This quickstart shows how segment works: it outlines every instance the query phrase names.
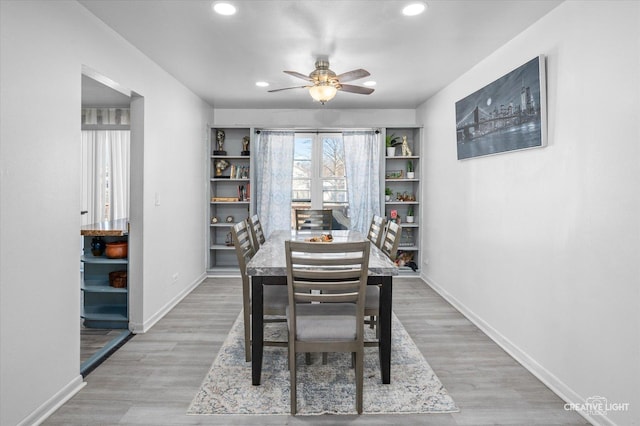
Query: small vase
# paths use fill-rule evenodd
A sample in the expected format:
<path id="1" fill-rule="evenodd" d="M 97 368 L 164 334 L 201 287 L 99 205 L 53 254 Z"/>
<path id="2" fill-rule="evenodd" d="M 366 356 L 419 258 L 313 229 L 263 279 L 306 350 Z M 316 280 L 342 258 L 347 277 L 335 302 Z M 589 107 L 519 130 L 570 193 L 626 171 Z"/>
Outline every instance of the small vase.
<path id="1" fill-rule="evenodd" d="M 386 202 L 390 202 L 391 200 L 391 196 L 389 195 L 385 195 L 385 200 Z"/>
<path id="2" fill-rule="evenodd" d="M 415 177 L 415 172 L 407 172 L 407 178 L 410 179 L 414 179 Z"/>
<path id="3" fill-rule="evenodd" d="M 95 256 L 102 256 L 105 250 L 106 245 L 102 237 L 99 236 L 97 237 L 92 238 L 91 245 L 91 251 L 94 257 Z"/>
<path id="4" fill-rule="evenodd" d="M 393 157 L 395 156 L 395 152 L 396 148 L 394 147 L 387 147 L 387 156 L 389 157 Z"/>
<path id="5" fill-rule="evenodd" d="M 407 216 L 406 218 L 406 222 L 409 223 L 414 223 L 414 216 Z"/>

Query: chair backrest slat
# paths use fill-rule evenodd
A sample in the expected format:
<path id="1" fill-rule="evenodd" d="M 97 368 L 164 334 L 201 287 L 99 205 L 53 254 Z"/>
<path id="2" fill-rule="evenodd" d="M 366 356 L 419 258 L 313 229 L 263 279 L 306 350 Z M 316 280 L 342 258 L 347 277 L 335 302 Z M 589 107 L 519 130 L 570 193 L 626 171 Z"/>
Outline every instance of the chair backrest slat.
<path id="1" fill-rule="evenodd" d="M 258 214 L 250 216 L 249 221 L 253 243 L 256 251 L 258 250 L 260 246 L 264 244 L 266 240 L 264 234 L 262 226 Z"/>
<path id="2" fill-rule="evenodd" d="M 364 309 L 364 290 L 367 282 L 370 241 L 360 242 L 334 243 L 323 245 L 316 243 L 285 241 L 285 247 L 289 288 L 289 304 L 315 302 L 325 303 L 350 302 L 361 304 L 362 311 Z M 314 254 L 321 254 L 324 250 L 334 253 L 341 253 L 343 256 L 332 258 L 330 266 L 325 262 L 317 262 Z M 332 268 L 339 266 L 338 270 Z"/>
<path id="3" fill-rule="evenodd" d="M 385 234 L 380 247 L 381 251 L 385 253 L 390 259 L 395 261 L 401 236 L 401 226 L 392 220 L 387 223 Z"/>
<path id="4" fill-rule="evenodd" d="M 380 248 L 382 239 L 384 232 L 385 222 L 385 218 L 381 216 L 377 215 L 373 215 L 368 232 L 367 238 L 375 245 Z"/>
<path id="5" fill-rule="evenodd" d="M 246 274 L 246 265 L 251 258 L 255 255 L 255 249 L 253 245 L 250 229 L 247 220 L 244 220 L 234 225 L 231 229 L 234 244 L 240 270 L 243 281 L 243 285 L 248 285 L 248 277 Z"/>

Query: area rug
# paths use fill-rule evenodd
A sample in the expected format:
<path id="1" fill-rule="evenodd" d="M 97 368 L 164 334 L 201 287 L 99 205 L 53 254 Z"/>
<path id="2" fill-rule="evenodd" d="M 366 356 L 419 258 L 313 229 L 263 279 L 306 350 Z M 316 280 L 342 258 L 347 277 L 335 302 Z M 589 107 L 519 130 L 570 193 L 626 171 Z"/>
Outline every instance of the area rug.
<path id="1" fill-rule="evenodd" d="M 251 385 L 251 363 L 244 360 L 243 325 L 241 313 L 233 326 L 186 414 L 197 415 L 232 414 L 285 415 L 290 413 L 290 379 L 287 363 L 287 349 L 283 347 L 265 347 L 263 361 L 261 386 Z M 458 411 L 455 403 L 430 367 L 394 313 L 392 323 L 392 351 L 391 384 L 381 384 L 378 351 L 377 347 L 365 348 L 363 407 L 365 414 L 420 413 L 449 413 Z M 321 354 L 312 354 L 312 364 L 306 365 L 304 354 L 299 354 L 297 371 L 298 377 L 298 415 L 340 414 L 355 414 L 355 376 L 350 354 L 329 353 L 327 365 L 322 365 Z M 286 323 L 266 323 L 264 339 L 286 341 Z M 374 332 L 366 326 L 368 334 Z"/>

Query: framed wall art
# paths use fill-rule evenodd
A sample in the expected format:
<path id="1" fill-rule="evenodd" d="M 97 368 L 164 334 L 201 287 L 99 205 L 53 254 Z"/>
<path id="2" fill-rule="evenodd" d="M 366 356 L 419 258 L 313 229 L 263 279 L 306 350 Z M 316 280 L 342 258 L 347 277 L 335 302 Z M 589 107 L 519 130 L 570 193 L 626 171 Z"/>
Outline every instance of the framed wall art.
<path id="1" fill-rule="evenodd" d="M 542 147 L 546 145 L 546 88 L 544 56 L 540 55 L 475 92 L 456 102 L 455 106 L 456 110 L 457 156 L 458 160 L 502 153 L 518 150 Z"/>

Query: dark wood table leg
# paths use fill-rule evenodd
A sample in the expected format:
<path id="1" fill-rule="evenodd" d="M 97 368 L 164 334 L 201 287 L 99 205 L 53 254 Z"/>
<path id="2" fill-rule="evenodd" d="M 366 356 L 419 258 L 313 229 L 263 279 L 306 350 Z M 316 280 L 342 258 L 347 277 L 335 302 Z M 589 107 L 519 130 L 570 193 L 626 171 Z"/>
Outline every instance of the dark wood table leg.
<path id="1" fill-rule="evenodd" d="M 251 305 L 252 309 L 251 315 L 252 361 L 252 385 L 260 385 L 263 353 L 264 330 L 263 327 L 263 281 L 262 277 L 256 276 L 251 276 L 252 301 Z"/>
<path id="2" fill-rule="evenodd" d="M 379 345 L 379 351 L 381 371 L 382 381 L 383 384 L 390 384 L 390 378 L 391 355 L 392 323 L 392 276 L 383 276 L 380 296 L 379 317 L 380 336 Z"/>

